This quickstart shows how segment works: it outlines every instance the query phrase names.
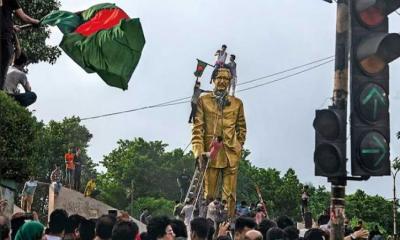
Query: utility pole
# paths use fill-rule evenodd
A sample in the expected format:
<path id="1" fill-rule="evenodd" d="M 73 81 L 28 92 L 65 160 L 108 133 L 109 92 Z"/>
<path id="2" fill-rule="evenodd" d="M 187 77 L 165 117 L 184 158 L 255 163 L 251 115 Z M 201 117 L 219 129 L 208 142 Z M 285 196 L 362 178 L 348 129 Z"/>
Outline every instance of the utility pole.
<path id="1" fill-rule="evenodd" d="M 396 217 L 397 213 L 397 207 L 396 190 L 396 176 L 399 170 L 396 170 L 393 174 L 392 172 L 393 180 L 393 236 L 395 240 L 397 240 L 397 221 Z"/>
<path id="2" fill-rule="evenodd" d="M 134 190 L 134 182 L 132 178 L 131 183 L 131 192 L 130 196 L 131 200 L 130 198 L 131 202 L 131 206 L 130 213 L 131 211 L 130 215 L 133 216 L 134 212 L 133 214 L 133 206 L 134 200 L 133 196 Z"/>
<path id="3" fill-rule="evenodd" d="M 394 240 L 396 240 L 398 239 L 397 235 L 397 206 L 396 187 L 396 179 L 397 175 L 400 170 L 400 160 L 397 156 L 393 161 L 393 166 L 392 164 L 393 172 L 392 170 L 393 184 L 393 234 Z"/>
<path id="4" fill-rule="evenodd" d="M 336 32 L 335 61 L 335 72 L 334 79 L 333 102 L 333 108 L 341 109 L 345 112 L 344 116 L 348 116 L 347 115 L 348 78 L 348 72 L 349 26 L 349 11 L 348 0 L 337 0 L 337 7 Z M 343 240 L 344 236 L 344 220 L 345 198 L 345 189 L 347 181 L 346 177 L 333 177 L 328 179 L 331 183 L 331 211 L 330 215 L 331 223 L 330 240 Z M 343 121 L 347 121 L 346 117 Z M 346 125 L 346 122 L 342 124 Z"/>

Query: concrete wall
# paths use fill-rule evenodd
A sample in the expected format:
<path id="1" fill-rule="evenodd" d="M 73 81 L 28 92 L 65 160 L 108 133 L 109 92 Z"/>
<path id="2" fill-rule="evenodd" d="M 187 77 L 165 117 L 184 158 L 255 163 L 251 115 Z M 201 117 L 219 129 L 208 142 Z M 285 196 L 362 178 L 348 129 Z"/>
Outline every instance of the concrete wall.
<path id="1" fill-rule="evenodd" d="M 4 209 L 0 209 L 0 214 L 2 214 L 8 217 L 11 217 L 14 211 L 14 190 L 4 186 L 0 185 L 0 199 L 5 200 L 7 201 L 7 205 Z"/>
<path id="2" fill-rule="evenodd" d="M 49 215 L 54 209 L 61 208 L 66 210 L 70 214 L 78 214 L 88 219 L 93 218 L 97 218 L 104 214 L 108 214 L 108 210 L 116 209 L 106 204 L 95 199 L 89 197 L 85 197 L 82 193 L 63 187 L 58 197 L 55 197 L 54 192 L 54 183 L 49 188 L 49 207 L 48 211 Z M 132 218 L 139 227 L 140 232 L 146 231 L 146 226 L 137 220 Z M 119 210 L 117 214 L 120 214 Z"/>

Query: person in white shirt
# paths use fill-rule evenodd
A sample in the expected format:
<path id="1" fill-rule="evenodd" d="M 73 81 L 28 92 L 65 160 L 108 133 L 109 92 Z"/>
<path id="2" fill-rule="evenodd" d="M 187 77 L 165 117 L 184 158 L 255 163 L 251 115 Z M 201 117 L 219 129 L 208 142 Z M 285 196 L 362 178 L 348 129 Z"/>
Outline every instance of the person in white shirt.
<path id="1" fill-rule="evenodd" d="M 235 91 L 237 83 L 237 78 L 236 65 L 236 61 L 235 63 L 236 56 L 232 54 L 230 56 L 230 62 L 226 65 L 229 67 L 232 77 L 232 79 L 230 83 L 229 91 L 229 93 L 231 89 L 232 91 L 232 96 L 235 96 Z"/>
<path id="2" fill-rule="evenodd" d="M 31 212 L 31 208 L 35 191 L 38 185 L 38 181 L 35 180 L 33 176 L 31 176 L 29 180 L 30 181 L 25 182 L 25 183 L 24 187 L 22 191 L 21 206 L 22 209 L 27 212 Z"/>
<path id="3" fill-rule="evenodd" d="M 181 213 L 180 215 L 184 216 L 184 222 L 187 228 L 187 231 L 189 234 L 190 230 L 190 222 L 192 218 L 194 218 L 193 214 L 194 210 L 193 200 L 189 199 L 186 199 L 185 204 L 186 205 L 182 208 Z"/>
<path id="4" fill-rule="evenodd" d="M 210 80 L 210 85 L 212 82 L 212 80 L 217 72 L 219 71 L 217 71 L 220 67 L 224 67 L 226 59 L 227 59 L 227 55 L 228 55 L 226 51 L 227 47 L 224 43 L 221 48 L 222 49 L 217 50 L 215 54 L 214 53 L 215 59 L 214 69 L 212 75 L 212 76 Z"/>
<path id="5" fill-rule="evenodd" d="M 31 89 L 30 83 L 28 82 L 25 68 L 28 64 L 28 59 L 27 55 L 23 52 L 21 52 L 20 56 L 14 60 L 14 65 L 9 69 L 4 85 L 4 91 L 22 106 L 26 107 L 32 104 L 36 101 L 37 97 L 35 93 Z M 24 93 L 20 93 L 17 85 L 21 84 L 25 91 Z"/>
<path id="6" fill-rule="evenodd" d="M 219 51 L 218 49 L 214 55 L 216 59 L 215 64 L 216 68 L 217 66 L 219 67 L 223 67 L 223 65 L 224 65 L 227 58 L 227 53 L 226 51 L 227 47 L 224 43 Z"/>

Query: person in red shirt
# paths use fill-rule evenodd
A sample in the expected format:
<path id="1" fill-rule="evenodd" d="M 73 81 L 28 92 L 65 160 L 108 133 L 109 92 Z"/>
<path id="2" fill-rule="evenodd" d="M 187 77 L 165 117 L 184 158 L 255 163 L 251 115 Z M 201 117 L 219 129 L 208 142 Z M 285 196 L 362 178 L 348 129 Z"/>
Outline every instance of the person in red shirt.
<path id="1" fill-rule="evenodd" d="M 67 153 L 66 153 L 64 157 L 65 157 L 66 171 L 66 184 L 70 186 L 68 187 L 71 188 L 72 184 L 72 178 L 73 180 L 75 166 L 74 161 L 74 155 L 72 152 L 71 148 L 69 148 Z"/>
<path id="2" fill-rule="evenodd" d="M 207 152 L 205 153 L 208 159 L 209 157 L 212 160 L 214 160 L 216 157 L 220 149 L 222 148 L 223 144 L 223 140 L 222 136 L 219 136 L 213 140 L 210 145 L 210 152 Z"/>

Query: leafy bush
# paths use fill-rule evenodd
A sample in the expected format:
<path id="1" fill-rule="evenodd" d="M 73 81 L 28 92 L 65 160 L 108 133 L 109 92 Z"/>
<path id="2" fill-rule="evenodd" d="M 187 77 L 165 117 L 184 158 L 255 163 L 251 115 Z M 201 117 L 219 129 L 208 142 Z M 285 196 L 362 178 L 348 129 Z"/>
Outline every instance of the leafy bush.
<path id="1" fill-rule="evenodd" d="M 41 125 L 37 122 L 36 118 L 26 109 L 22 107 L 16 102 L 3 92 L 0 92 L 0 173 L 0 178 L 6 178 L 16 180 L 20 180 L 26 178 L 30 173 L 33 166 L 29 163 L 34 150 L 34 143 L 36 139 L 36 133 L 40 128 Z"/>

